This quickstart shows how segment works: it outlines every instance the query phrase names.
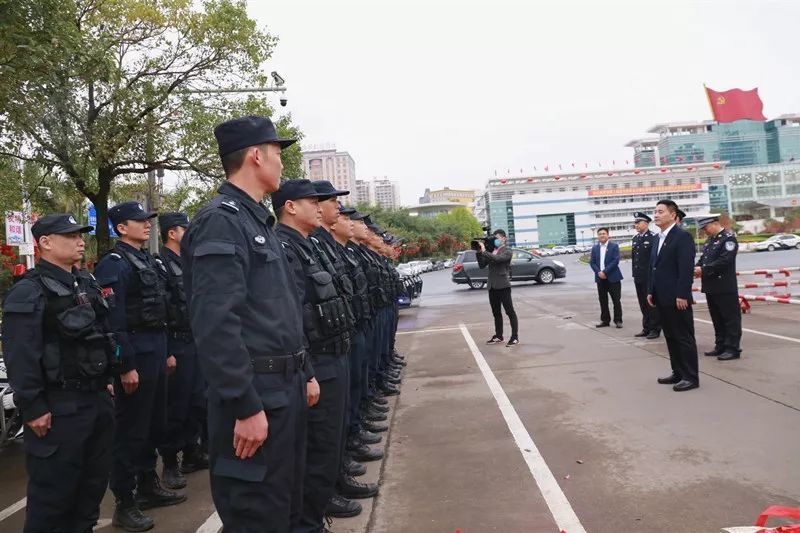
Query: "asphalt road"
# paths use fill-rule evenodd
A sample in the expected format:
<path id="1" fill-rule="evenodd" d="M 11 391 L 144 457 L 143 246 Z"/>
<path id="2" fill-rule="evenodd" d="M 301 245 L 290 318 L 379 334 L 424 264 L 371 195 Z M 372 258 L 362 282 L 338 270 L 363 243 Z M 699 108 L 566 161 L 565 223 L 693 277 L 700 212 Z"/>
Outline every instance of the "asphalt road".
<path id="1" fill-rule="evenodd" d="M 701 388 L 681 395 L 655 383 L 656 377 L 670 372 L 664 340 L 635 340 L 639 316 L 627 263 L 623 264 L 624 329 L 594 329 L 599 314 L 591 272 L 574 254 L 560 257 L 568 266 L 567 278 L 547 286 L 515 283 L 513 295 L 520 322 L 521 345 L 511 348 L 483 344 L 493 333 L 486 292 L 451 284 L 449 271 L 424 274 L 423 298 L 401 313 L 397 347 L 409 358 L 401 395 L 394 403 L 385 461 L 370 464 L 366 479 L 381 482 L 381 493 L 359 518 L 336 521 L 331 529 L 337 533 L 387 532 L 442 533 L 524 532 L 693 533 L 718 532 L 722 526 L 749 525 L 767 504 L 800 505 L 798 444 L 800 440 L 800 328 L 800 306 L 756 303 L 744 320 L 743 359 L 725 363 L 701 356 Z M 159 532 L 217 531 L 205 472 L 189 476 L 188 501 L 177 507 L 152 511 Z M 25 470 L 19 445 L 0 450 L 0 532 L 21 532 L 24 518 Z M 739 270 L 800 265 L 800 251 L 739 255 Z M 709 349 L 713 335 L 705 305 L 695 307 L 698 349 Z M 102 530 L 109 530 L 113 499 L 108 494 L 102 506 Z"/>

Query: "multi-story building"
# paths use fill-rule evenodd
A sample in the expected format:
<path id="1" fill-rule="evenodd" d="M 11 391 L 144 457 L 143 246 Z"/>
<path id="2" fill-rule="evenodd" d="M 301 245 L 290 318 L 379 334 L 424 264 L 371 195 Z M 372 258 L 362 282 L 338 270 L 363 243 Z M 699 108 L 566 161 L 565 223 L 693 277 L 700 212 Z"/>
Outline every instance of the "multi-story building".
<path id="1" fill-rule="evenodd" d="M 470 205 L 474 203 L 475 199 L 476 191 L 472 189 L 452 189 L 447 186 L 442 189 L 431 190 L 426 188 L 423 196 L 419 200 L 419 204 L 433 203 L 452 202 L 459 203 L 463 205 Z"/>
<path id="2" fill-rule="evenodd" d="M 335 147 L 329 148 L 321 148 L 312 147 L 302 151 L 302 162 L 306 177 L 312 181 L 321 180 L 328 180 L 338 189 L 354 191 L 356 187 L 356 177 L 355 162 L 348 152 L 337 151 Z M 342 202 L 349 205 L 355 203 L 353 195 L 342 197 Z"/>
<path id="3" fill-rule="evenodd" d="M 365 203 L 374 205 L 378 205 L 387 209 L 395 209 L 400 207 L 400 201 L 398 185 L 396 181 L 387 178 L 381 179 L 374 178 L 370 180 L 355 180 L 354 188 L 355 194 L 351 194 L 353 203 Z"/>
<path id="4" fill-rule="evenodd" d="M 504 229 L 515 246 L 539 246 L 551 244 L 586 244 L 593 240 L 598 227 L 608 227 L 614 240 L 626 240 L 634 235 L 633 214 L 639 210 L 651 214 L 658 199 L 671 198 L 691 217 L 712 211 L 712 192 L 723 185 L 725 163 L 710 162 L 687 165 L 626 169 L 515 178 L 491 179 L 488 185 L 488 210 L 491 229 Z M 718 203 L 728 198 L 716 196 L 713 200 L 721 207 Z"/>
<path id="5" fill-rule="evenodd" d="M 373 203 L 387 209 L 395 209 L 400 207 L 400 202 L 398 184 L 396 181 L 385 178 L 383 179 L 373 179 L 372 183 L 373 199 Z"/>

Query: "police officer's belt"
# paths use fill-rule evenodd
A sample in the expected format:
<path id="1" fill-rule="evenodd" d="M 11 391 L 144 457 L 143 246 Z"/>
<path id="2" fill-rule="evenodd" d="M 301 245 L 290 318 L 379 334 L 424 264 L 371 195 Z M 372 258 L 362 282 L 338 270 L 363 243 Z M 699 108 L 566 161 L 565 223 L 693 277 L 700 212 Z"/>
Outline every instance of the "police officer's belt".
<path id="1" fill-rule="evenodd" d="M 258 355 L 251 357 L 251 365 L 255 373 L 281 373 L 287 371 L 287 369 L 300 370 L 305 369 L 306 355 L 305 351 L 302 350 L 293 354 L 276 356 L 264 356 Z"/>
<path id="2" fill-rule="evenodd" d="M 97 377 L 99 378 L 75 379 L 71 379 L 65 380 L 60 383 L 48 384 L 47 388 L 50 390 L 63 390 L 89 392 L 102 390 L 106 389 L 109 380 L 105 377 Z"/>
<path id="3" fill-rule="evenodd" d="M 319 344 L 320 345 L 314 344 L 310 347 L 310 353 L 317 355 L 343 355 L 349 352 L 350 348 L 350 340 L 348 335 L 342 335 L 339 339 Z"/>

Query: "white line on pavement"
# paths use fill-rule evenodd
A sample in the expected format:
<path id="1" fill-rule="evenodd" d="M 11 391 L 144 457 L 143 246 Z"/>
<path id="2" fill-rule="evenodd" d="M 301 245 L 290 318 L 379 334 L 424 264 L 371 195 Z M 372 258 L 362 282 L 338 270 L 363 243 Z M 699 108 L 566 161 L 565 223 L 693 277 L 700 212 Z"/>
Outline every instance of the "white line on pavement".
<path id="1" fill-rule="evenodd" d="M 460 329 L 489 388 L 493 395 L 523 457 L 559 529 L 568 533 L 587 533 L 548 466 L 521 420 L 502 387 L 469 333 L 465 325 L 461 324 Z"/>
<path id="2" fill-rule="evenodd" d="M 13 504 L 0 512 L 0 522 L 22 509 L 26 507 L 27 498 L 22 498 L 22 499 Z"/>
<path id="3" fill-rule="evenodd" d="M 418 330 L 398 331 L 396 335 L 421 334 L 426 333 L 431 333 L 444 331 L 459 330 L 459 327 L 455 326 L 456 327 L 450 327 L 434 328 Z"/>
<path id="4" fill-rule="evenodd" d="M 742 331 L 746 332 L 760 335 L 779 339 L 797 343 L 800 343 L 800 339 L 792 337 L 785 336 L 746 328 L 742 328 Z M 701 322 L 707 324 L 713 325 L 712 321 L 705 320 L 703 319 L 695 318 L 695 321 Z"/>
<path id="5" fill-rule="evenodd" d="M 218 533 L 222 527 L 222 523 L 217 512 L 214 512 L 196 531 L 196 533 Z"/>

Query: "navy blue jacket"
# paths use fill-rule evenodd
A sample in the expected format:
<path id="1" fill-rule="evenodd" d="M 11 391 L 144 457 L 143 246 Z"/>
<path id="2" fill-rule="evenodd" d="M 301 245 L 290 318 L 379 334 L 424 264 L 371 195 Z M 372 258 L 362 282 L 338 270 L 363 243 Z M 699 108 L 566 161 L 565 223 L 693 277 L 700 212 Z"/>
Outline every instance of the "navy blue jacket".
<path id="1" fill-rule="evenodd" d="M 619 245 L 611 241 L 608 241 L 603 272 L 605 273 L 608 281 L 612 283 L 620 282 L 623 278 L 622 272 L 619 267 L 620 257 L 620 252 Z M 595 274 L 595 281 L 598 282 L 602 279 L 597 276 L 600 271 L 600 243 L 593 245 L 591 252 L 590 265 Z"/>
<path id="2" fill-rule="evenodd" d="M 685 299 L 692 304 L 692 296 L 691 292 L 694 276 L 695 243 L 692 235 L 683 229 L 679 225 L 675 225 L 669 232 L 659 254 L 659 237 L 655 239 L 651 258 L 652 270 L 649 287 L 649 294 L 653 295 L 656 305 L 665 306 L 674 306 L 677 298 Z"/>

